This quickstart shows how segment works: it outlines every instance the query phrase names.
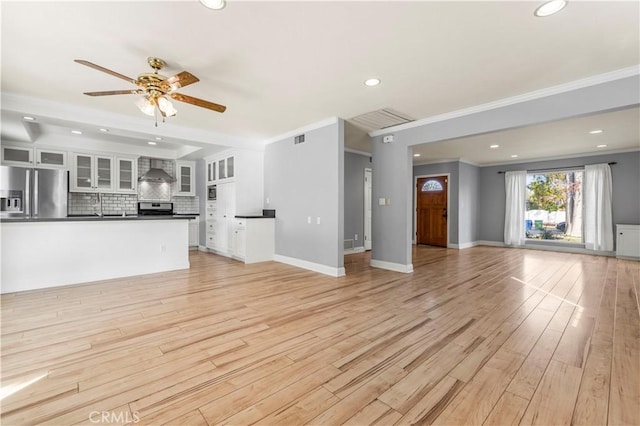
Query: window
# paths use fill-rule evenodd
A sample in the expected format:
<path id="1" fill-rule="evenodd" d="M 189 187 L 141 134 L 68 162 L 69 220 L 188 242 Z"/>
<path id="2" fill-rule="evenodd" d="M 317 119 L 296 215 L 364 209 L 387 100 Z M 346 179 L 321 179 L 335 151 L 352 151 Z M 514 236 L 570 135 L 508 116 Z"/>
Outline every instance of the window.
<path id="1" fill-rule="evenodd" d="M 443 191 L 443 187 L 441 183 L 436 180 L 427 180 L 423 185 L 421 189 L 421 192 L 436 192 Z"/>
<path id="2" fill-rule="evenodd" d="M 553 240 L 578 243 L 583 243 L 582 202 L 583 171 L 570 171 L 539 173 L 527 173 L 527 185 L 525 221 L 526 237 L 532 240 Z"/>

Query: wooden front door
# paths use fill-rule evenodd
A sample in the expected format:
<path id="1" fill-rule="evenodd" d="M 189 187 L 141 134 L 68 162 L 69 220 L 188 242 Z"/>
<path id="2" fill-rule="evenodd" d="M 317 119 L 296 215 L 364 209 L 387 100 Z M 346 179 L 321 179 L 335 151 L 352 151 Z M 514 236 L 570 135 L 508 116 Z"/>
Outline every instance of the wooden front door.
<path id="1" fill-rule="evenodd" d="M 417 221 L 416 240 L 417 244 L 421 244 L 445 247 L 447 246 L 447 176 L 438 176 L 436 177 L 419 178 L 417 181 L 417 189 L 416 205 Z"/>

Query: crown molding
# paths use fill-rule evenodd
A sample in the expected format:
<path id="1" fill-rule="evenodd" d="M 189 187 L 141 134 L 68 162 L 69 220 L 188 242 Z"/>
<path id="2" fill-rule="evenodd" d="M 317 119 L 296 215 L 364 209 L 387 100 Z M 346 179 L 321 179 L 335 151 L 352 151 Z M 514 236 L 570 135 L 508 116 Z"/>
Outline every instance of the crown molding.
<path id="1" fill-rule="evenodd" d="M 515 161 L 511 161 L 485 164 L 480 165 L 480 168 L 500 166 L 529 163 L 545 161 L 550 161 L 567 159 L 600 156 L 632 152 L 640 152 L 640 148 L 630 148 L 626 149 L 592 152 L 575 154 L 570 154 L 561 156 L 545 157 L 540 157 Z"/>
<path id="2" fill-rule="evenodd" d="M 364 156 L 371 157 L 372 157 L 372 153 L 370 153 L 353 149 L 349 148 L 344 148 L 344 151 Z"/>
<path id="3" fill-rule="evenodd" d="M 334 124 L 338 123 L 339 117 L 334 116 L 320 121 L 315 123 L 304 126 L 287 132 L 277 136 L 272 137 L 263 141 L 264 145 L 266 145 L 296 136 L 300 134 L 328 126 Z"/>

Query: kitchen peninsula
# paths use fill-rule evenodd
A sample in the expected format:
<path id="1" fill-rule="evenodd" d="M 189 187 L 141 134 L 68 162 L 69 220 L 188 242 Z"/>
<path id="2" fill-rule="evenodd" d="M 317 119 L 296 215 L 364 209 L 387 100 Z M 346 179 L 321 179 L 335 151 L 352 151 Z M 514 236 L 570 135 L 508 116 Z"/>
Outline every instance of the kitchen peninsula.
<path id="1" fill-rule="evenodd" d="M 189 268 L 188 216 L 153 216 L 95 217 L 72 217 L 56 219 L 29 219 L 3 220 L 1 224 L 1 293 L 6 293 L 96 281 Z"/>

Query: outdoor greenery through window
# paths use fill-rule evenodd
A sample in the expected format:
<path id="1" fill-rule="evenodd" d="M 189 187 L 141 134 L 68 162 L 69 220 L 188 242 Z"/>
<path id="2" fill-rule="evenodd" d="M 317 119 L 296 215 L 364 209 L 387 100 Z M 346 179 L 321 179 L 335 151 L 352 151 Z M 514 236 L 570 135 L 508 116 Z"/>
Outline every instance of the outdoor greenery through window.
<path id="1" fill-rule="evenodd" d="M 583 170 L 541 173 L 527 173 L 527 203 L 525 217 L 526 238 L 536 240 L 555 240 L 579 243 L 583 243 L 582 204 Z"/>

